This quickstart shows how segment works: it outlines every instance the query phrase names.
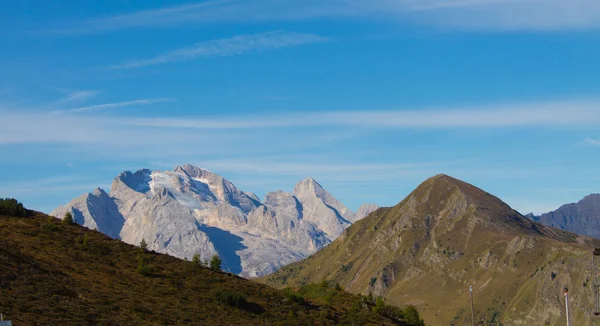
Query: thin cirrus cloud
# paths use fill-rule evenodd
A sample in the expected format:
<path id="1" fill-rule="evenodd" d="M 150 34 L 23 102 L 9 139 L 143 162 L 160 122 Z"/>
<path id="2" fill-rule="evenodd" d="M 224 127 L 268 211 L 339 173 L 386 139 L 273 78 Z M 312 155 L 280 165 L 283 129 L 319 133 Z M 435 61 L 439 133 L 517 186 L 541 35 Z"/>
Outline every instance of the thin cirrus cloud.
<path id="1" fill-rule="evenodd" d="M 95 112 L 110 109 L 123 108 L 133 106 L 145 105 L 149 105 L 162 102 L 174 101 L 174 99 L 168 98 L 153 98 L 151 99 L 144 99 L 128 101 L 111 103 L 101 104 L 75 108 L 65 110 L 53 111 L 50 113 L 64 113 L 69 112 L 76 113 L 91 112 Z"/>
<path id="2" fill-rule="evenodd" d="M 125 117 L 115 114 L 98 115 L 93 113 L 103 109 L 121 107 L 129 105 L 150 104 L 162 99 L 152 99 L 106 104 L 74 109 L 67 111 L 60 115 L 53 115 L 42 112 L 16 110 L 0 112 L 0 117 L 5 123 L 5 128 L 0 129 L 0 143 L 45 143 L 49 142 L 70 143 L 102 142 L 106 139 L 116 140 L 121 144 L 125 139 L 144 142 L 152 138 L 159 141 L 188 139 L 188 135 L 215 137 L 216 133 L 235 136 L 239 134 L 276 133 L 281 129 L 288 131 L 296 130 L 304 134 L 307 127 L 317 130 L 347 130 L 351 126 L 356 133 L 361 128 L 367 130 L 375 130 L 383 128 L 396 129 L 421 129 L 425 130 L 463 128 L 489 128 L 540 127 L 579 128 L 594 127 L 600 124 L 599 100 L 584 100 L 560 101 L 545 103 L 524 103 L 478 109 L 468 108 L 422 110 L 372 111 L 339 111 L 307 112 L 300 114 L 265 114 L 253 116 L 187 117 Z M 68 124 L 70 128 L 68 133 L 56 133 L 56 125 Z M 80 112 L 90 112 L 90 114 L 76 114 Z M 238 133 L 229 132 L 237 129 Z"/>
<path id="3" fill-rule="evenodd" d="M 225 0 L 221 1 L 208 1 L 176 6 L 152 9 L 72 23 L 70 27 L 50 32 L 63 35 L 96 33 L 114 30 L 134 28 L 178 26 L 191 23 L 202 24 L 250 23 L 261 22 L 280 22 L 338 18 L 370 20 L 387 20 L 422 24 L 430 26 L 440 26 L 476 30 L 546 30 L 569 29 L 592 29 L 600 27 L 600 2 L 596 0 L 411 0 L 307 0 L 303 1 L 289 0 Z"/>
<path id="4" fill-rule="evenodd" d="M 81 91 L 74 91 L 70 93 L 66 96 L 65 101 L 71 102 L 72 101 L 81 101 L 89 99 L 99 94 L 100 92 L 96 90 L 85 90 Z"/>
<path id="5" fill-rule="evenodd" d="M 249 52 L 262 52 L 308 44 L 328 41 L 328 38 L 314 34 L 298 33 L 283 31 L 274 31 L 265 33 L 237 36 L 229 38 L 205 41 L 197 44 L 191 47 L 179 49 L 148 59 L 130 61 L 110 66 L 113 69 L 128 69 L 174 62 L 187 61 L 204 58 L 222 57 L 239 55 Z"/>
<path id="6" fill-rule="evenodd" d="M 590 100 L 564 101 L 542 103 L 533 103 L 517 104 L 476 109 L 470 108 L 422 110 L 372 111 L 349 111 L 313 112 L 309 113 L 254 117 L 250 116 L 237 118 L 224 117 L 214 118 L 191 117 L 177 118 L 142 118 L 130 119 L 122 122 L 130 126 L 199 129 L 256 129 L 298 127 L 323 127 L 327 126 L 377 128 L 381 127 L 396 128 L 461 128 L 547 126 L 573 126 L 596 125 L 600 123 L 600 112 L 598 108 L 600 101 Z"/>

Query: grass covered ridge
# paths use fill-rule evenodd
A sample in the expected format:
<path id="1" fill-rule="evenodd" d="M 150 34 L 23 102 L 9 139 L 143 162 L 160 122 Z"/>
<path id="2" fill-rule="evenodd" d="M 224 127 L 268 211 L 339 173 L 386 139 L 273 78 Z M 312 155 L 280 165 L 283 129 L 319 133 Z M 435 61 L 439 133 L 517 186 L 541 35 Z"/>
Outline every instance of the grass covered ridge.
<path id="1" fill-rule="evenodd" d="M 78 225 L 63 224 L 59 220 L 40 213 L 30 213 L 28 217 L 11 217 L 0 214 L 0 311 L 16 325 L 170 325 L 193 324 L 229 325 L 233 324 L 254 325 L 333 325 L 338 324 L 407 325 L 397 318 L 390 318 L 367 307 L 356 313 L 353 307 L 360 305 L 360 297 L 332 288 L 326 289 L 333 292 L 330 298 L 312 295 L 310 291 L 302 293 L 302 299 L 291 299 L 289 292 L 277 290 L 230 274 L 211 270 L 170 256 L 149 252 L 110 238 L 98 232 L 89 230 Z M 144 259 L 144 272 L 139 271 L 139 260 Z"/>

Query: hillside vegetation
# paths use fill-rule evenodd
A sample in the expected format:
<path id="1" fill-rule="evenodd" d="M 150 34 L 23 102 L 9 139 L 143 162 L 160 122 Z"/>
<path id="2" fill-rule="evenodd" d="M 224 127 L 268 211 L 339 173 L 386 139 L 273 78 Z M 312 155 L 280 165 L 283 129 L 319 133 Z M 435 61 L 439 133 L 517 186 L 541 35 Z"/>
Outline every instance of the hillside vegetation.
<path id="1" fill-rule="evenodd" d="M 379 209 L 350 227 L 333 243 L 305 260 L 292 264 L 261 280 L 276 287 L 299 286 L 324 280 L 341 284 L 342 288 L 354 293 L 381 295 L 397 306 L 411 304 L 417 307 L 428 325 L 470 325 L 469 284 L 474 288 L 476 325 L 566 325 L 562 287 L 569 286 L 572 325 L 600 325 L 600 321 L 592 316 L 593 300 L 591 281 L 591 249 L 600 245 L 598 241 L 544 226 L 530 221 L 497 198 L 473 186 L 445 175 L 440 175 L 427 180 L 395 207 Z"/>
<path id="2" fill-rule="evenodd" d="M 0 215 L 0 311 L 16 325 L 255 325 L 332 325 L 337 324 L 360 325 L 405 325 L 401 313 L 393 315 L 377 311 L 372 303 L 364 304 L 361 297 L 327 286 L 325 296 L 304 297 L 293 290 L 281 291 L 226 273 L 211 270 L 197 264 L 165 255 L 149 252 L 110 238 L 100 233 L 38 213 L 29 212 L 27 217 L 13 217 Z"/>

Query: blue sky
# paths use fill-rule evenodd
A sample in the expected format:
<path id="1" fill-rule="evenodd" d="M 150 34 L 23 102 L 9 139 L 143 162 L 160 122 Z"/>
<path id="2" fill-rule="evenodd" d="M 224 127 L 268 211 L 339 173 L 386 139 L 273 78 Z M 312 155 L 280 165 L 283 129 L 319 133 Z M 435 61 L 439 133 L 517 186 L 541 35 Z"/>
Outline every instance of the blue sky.
<path id="1" fill-rule="evenodd" d="M 168 170 L 179 164 L 192 163 L 224 175 L 242 189 L 262 195 L 276 189 L 290 191 L 298 180 L 312 176 L 353 210 L 366 201 L 393 206 L 426 178 L 443 172 L 476 185 L 496 195 L 521 212 L 546 212 L 600 190 L 600 3 L 596 0 L 316 0 L 174 1 L 92 1 L 37 1 L 5 1 L 0 4 L 0 196 L 16 197 L 31 208 L 47 211 L 99 186 L 109 189 L 113 178 L 121 171 L 145 168 Z"/>

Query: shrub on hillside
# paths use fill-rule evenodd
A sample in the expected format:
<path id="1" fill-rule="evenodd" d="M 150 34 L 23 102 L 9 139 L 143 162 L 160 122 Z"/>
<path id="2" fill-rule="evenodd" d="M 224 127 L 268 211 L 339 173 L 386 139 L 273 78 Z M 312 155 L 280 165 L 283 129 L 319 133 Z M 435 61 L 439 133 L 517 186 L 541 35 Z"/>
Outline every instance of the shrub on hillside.
<path id="1" fill-rule="evenodd" d="M 403 309 L 402 314 L 406 322 L 410 324 L 411 325 L 420 326 L 424 326 L 424 321 L 420 317 L 419 313 L 415 307 L 413 306 L 408 306 Z"/>
<path id="2" fill-rule="evenodd" d="M 74 221 L 73 216 L 71 212 L 66 212 L 62 220 L 62 224 L 66 225 L 70 225 L 74 223 Z"/>
<path id="3" fill-rule="evenodd" d="M 220 257 L 217 255 L 213 255 L 213 256 L 210 262 L 210 269 L 217 271 L 220 271 L 221 269 L 221 262 L 222 264 Z"/>
<path id="4" fill-rule="evenodd" d="M 143 253 L 138 253 L 137 260 L 138 260 L 137 271 L 140 275 L 146 276 L 150 275 L 150 270 L 148 264 L 148 260 L 145 254 Z"/>
<path id="5" fill-rule="evenodd" d="M 139 246 L 142 251 L 144 252 L 148 249 L 148 245 L 146 241 L 144 240 L 146 239 L 142 239 Z"/>
<path id="6" fill-rule="evenodd" d="M 215 300 L 221 303 L 232 307 L 241 308 L 245 307 L 247 304 L 247 300 L 244 294 L 239 292 L 221 291 L 215 292 Z"/>
<path id="7" fill-rule="evenodd" d="M 198 267 L 202 266 L 201 265 L 200 258 L 199 254 L 195 254 L 194 256 L 193 254 L 192 262 L 191 260 L 193 266 Z"/>
<path id="8" fill-rule="evenodd" d="M 0 199 L 0 215 L 6 215 L 10 216 L 23 217 L 27 216 L 28 212 L 24 207 L 22 203 L 18 202 L 15 198 L 10 198 Z"/>

